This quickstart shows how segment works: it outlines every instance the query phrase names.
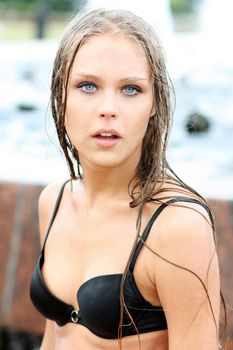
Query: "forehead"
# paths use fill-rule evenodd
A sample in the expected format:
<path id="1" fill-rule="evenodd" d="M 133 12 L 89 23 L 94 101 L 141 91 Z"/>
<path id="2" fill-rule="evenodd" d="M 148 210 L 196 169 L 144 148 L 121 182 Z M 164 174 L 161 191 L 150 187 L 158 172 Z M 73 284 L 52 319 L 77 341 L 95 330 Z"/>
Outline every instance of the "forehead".
<path id="1" fill-rule="evenodd" d="M 123 74 L 132 74 L 134 75 L 138 73 L 143 74 L 148 77 L 150 74 L 150 69 L 147 57 L 143 48 L 135 39 L 120 33 L 115 34 L 107 33 L 108 34 L 94 35 L 88 38 L 80 48 L 76 54 L 73 65 L 72 70 L 88 70 L 88 72 L 95 70 L 99 70 L 100 72 L 106 72 L 110 68 L 112 72 Z"/>

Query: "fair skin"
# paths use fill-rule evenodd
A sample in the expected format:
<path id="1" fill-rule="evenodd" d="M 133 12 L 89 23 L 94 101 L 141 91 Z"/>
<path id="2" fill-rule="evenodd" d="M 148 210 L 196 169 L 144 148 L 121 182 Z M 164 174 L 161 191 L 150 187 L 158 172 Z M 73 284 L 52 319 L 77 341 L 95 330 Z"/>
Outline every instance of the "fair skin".
<path id="1" fill-rule="evenodd" d="M 71 72 L 68 90 L 66 118 L 66 128 L 73 145 L 78 149 L 85 179 L 74 182 L 74 191 L 67 185 L 65 189 L 61 204 L 46 245 L 43 272 L 44 279 L 51 292 L 62 300 L 78 308 L 76 294 L 79 287 L 83 282 L 95 276 L 123 272 L 135 237 L 135 224 L 138 208 L 129 208 L 130 198 L 127 191 L 128 184 L 133 175 L 140 156 L 142 140 L 150 117 L 154 113 L 151 75 L 146 57 L 140 45 L 122 35 L 107 34 L 89 38 L 77 53 Z M 137 285 L 145 299 L 154 305 L 163 305 L 169 330 L 140 334 L 141 350 L 197 350 L 216 350 L 216 331 L 203 288 L 194 276 L 167 263 L 143 247 L 136 264 L 134 274 Z M 210 226 L 203 216 L 207 217 L 205 210 L 195 204 L 188 203 L 186 207 L 167 207 L 155 222 L 146 243 L 155 251 L 170 260 L 195 272 L 207 283 L 206 276 L 208 265 L 214 251 L 214 245 Z M 97 337 L 80 324 L 70 324 L 60 327 L 51 321 L 47 321 L 41 350 L 64 350 L 69 349 L 84 350 L 119 350 L 118 340 L 108 340 Z M 40 228 L 42 242 L 51 217 L 60 184 L 55 184 L 47 187 L 41 194 L 39 204 Z M 216 319 L 218 319 L 219 299 L 219 276 L 217 259 L 215 254 L 209 271 L 208 280 L 208 288 Z M 111 144 L 112 140 L 101 140 L 95 133 L 100 130 L 113 130 L 121 136 Z M 132 350 L 138 349 L 138 336 L 123 337 L 123 349 Z M 159 204 L 146 204 L 142 219 L 142 230 L 156 208 Z"/>

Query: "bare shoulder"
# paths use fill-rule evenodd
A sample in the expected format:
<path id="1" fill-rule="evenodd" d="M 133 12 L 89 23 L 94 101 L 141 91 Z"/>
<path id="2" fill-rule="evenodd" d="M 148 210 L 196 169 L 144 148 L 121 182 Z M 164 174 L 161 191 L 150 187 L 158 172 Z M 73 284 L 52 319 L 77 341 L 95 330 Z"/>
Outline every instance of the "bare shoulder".
<path id="1" fill-rule="evenodd" d="M 55 183 L 53 183 L 48 185 L 44 188 L 40 194 L 38 204 L 39 213 L 43 214 L 44 211 L 47 212 L 47 210 L 51 209 L 50 207 L 54 204 L 57 198 L 59 192 L 63 184 L 59 182 Z"/>
<path id="2" fill-rule="evenodd" d="M 57 198 L 62 187 L 63 183 L 59 182 L 57 183 L 53 183 L 48 185 L 44 188 L 40 194 L 38 202 L 39 225 L 40 227 L 40 238 L 41 242 L 43 242 L 49 223 L 50 220 L 52 216 Z"/>
<path id="3" fill-rule="evenodd" d="M 160 214 L 158 219 L 159 223 L 159 238 L 164 242 L 183 238 L 187 242 L 188 238 L 209 240 L 213 241 L 213 229 L 211 219 L 211 214 L 208 207 L 203 199 L 202 199 L 195 194 L 188 190 L 184 190 L 179 186 L 175 184 L 167 186 L 165 183 L 164 188 L 167 191 L 162 192 L 162 197 L 161 202 L 169 202 L 161 214 Z M 170 203 L 169 199 L 175 199 Z"/>
<path id="4" fill-rule="evenodd" d="M 165 255 L 179 264 L 185 264 L 188 269 L 190 265 L 198 264 L 201 259 L 196 259 L 200 253 L 203 257 L 201 262 L 203 263 L 206 257 L 206 263 L 215 250 L 213 230 L 207 210 L 204 207 L 197 203 L 183 202 L 175 202 L 175 203 L 167 206 L 160 215 L 158 219 L 159 226 L 152 227 L 152 233 L 154 229 L 156 234 L 152 234 L 154 247 L 159 250 L 162 255 Z"/>

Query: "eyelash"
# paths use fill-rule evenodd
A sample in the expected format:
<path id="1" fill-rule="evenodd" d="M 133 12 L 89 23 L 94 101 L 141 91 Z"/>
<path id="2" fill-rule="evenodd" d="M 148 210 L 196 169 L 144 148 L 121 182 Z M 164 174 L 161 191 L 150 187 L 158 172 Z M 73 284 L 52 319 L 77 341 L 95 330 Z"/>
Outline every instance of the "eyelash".
<path id="1" fill-rule="evenodd" d="M 125 89 L 126 88 L 132 88 L 137 92 L 133 94 L 127 94 L 130 96 L 134 96 L 140 93 L 142 93 L 142 89 L 139 87 L 135 85 L 127 85 L 123 88 Z"/>
<path id="2" fill-rule="evenodd" d="M 89 94 L 95 92 L 95 91 L 91 90 L 93 91 L 87 91 L 83 89 L 81 89 L 89 85 L 90 86 L 97 88 L 97 85 L 91 82 L 83 82 L 81 83 L 76 87 L 79 89 L 84 93 Z M 138 93 L 142 93 L 142 89 L 138 86 L 134 85 L 125 85 L 122 90 L 127 89 L 125 88 L 130 88 L 134 89 L 135 93 L 131 94 L 128 94 L 126 93 L 127 96 L 134 96 L 140 94 Z"/>
<path id="3" fill-rule="evenodd" d="M 83 87 L 87 87 L 86 86 L 90 85 L 96 88 L 96 84 L 89 82 L 83 82 L 81 83 L 76 87 L 81 90 L 83 91 L 82 92 L 87 93 L 91 93 L 94 91 L 88 91 L 82 90 Z"/>

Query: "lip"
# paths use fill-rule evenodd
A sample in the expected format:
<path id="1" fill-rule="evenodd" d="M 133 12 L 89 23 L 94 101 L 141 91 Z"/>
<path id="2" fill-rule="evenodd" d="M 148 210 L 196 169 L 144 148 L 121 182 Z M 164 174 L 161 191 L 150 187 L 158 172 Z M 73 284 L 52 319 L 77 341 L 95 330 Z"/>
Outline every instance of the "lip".
<path id="1" fill-rule="evenodd" d="M 110 148 L 116 146 L 119 142 L 122 137 L 120 133 L 114 129 L 100 129 L 98 130 L 92 134 L 92 138 L 96 145 L 102 148 Z M 97 137 L 97 136 L 102 133 L 110 133 L 115 136 L 117 137 L 115 138 L 101 138 Z"/>
<path id="2" fill-rule="evenodd" d="M 98 130 L 92 134 L 92 137 L 96 137 L 98 135 L 102 133 L 111 133 L 113 135 L 119 137 L 117 138 L 121 138 L 122 137 L 120 133 L 114 129 L 103 129 L 103 128 Z"/>

